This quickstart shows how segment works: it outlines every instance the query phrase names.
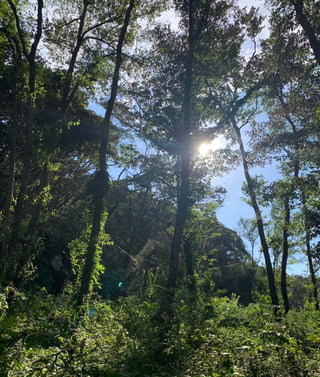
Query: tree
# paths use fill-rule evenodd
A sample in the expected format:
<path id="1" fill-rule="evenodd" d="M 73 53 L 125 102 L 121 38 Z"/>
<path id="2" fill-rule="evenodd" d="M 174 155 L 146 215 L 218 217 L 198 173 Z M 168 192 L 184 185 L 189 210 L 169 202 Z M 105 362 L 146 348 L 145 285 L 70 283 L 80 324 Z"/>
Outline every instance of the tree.
<path id="1" fill-rule="evenodd" d="M 89 293 L 90 289 L 91 280 L 94 272 L 95 264 L 97 257 L 98 238 L 101 230 L 104 210 L 104 200 L 106 195 L 106 191 L 108 183 L 108 178 L 106 168 L 106 161 L 107 149 L 109 141 L 109 136 L 111 124 L 111 118 L 117 93 L 122 57 L 122 50 L 127 32 L 132 11 L 135 5 L 135 0 L 131 0 L 127 8 L 116 48 L 116 56 L 114 70 L 111 87 L 110 97 L 107 106 L 102 129 L 101 130 L 101 137 L 99 155 L 99 166 L 94 179 L 92 200 L 93 210 L 92 226 L 90 236 L 88 247 L 85 259 L 85 264 L 82 272 L 80 289 L 79 294 L 79 303 Z"/>
<path id="2" fill-rule="evenodd" d="M 255 112 L 256 105 L 253 101 L 254 96 L 265 83 L 269 76 L 264 77 L 259 73 L 260 60 L 256 55 L 256 49 L 254 46 L 252 56 L 246 60 L 241 57 L 240 49 L 242 41 L 242 37 L 235 40 L 231 50 L 230 59 L 226 68 L 221 71 L 227 74 L 219 81 L 215 75 L 209 76 L 206 82 L 206 105 L 215 109 L 213 119 L 216 119 L 216 126 L 205 130 L 207 135 L 214 134 L 218 131 L 223 132 L 225 136 L 230 138 L 233 142 L 239 144 L 240 157 L 242 162 L 248 188 L 250 200 L 256 215 L 257 224 L 266 266 L 272 303 L 276 313 L 279 305 L 269 251 L 266 240 L 262 216 L 256 197 L 252 178 L 249 169 L 249 160 L 241 134 L 241 123 L 246 124 L 252 119 Z M 253 40 L 261 30 L 261 25 L 263 18 L 259 16 L 253 7 L 249 12 L 239 10 L 233 31 L 238 27 Z"/>
<path id="3" fill-rule="evenodd" d="M 29 41 L 25 34 L 25 32 L 22 28 L 21 22 L 16 5 L 11 0 L 7 0 L 14 18 L 16 30 L 17 42 L 21 51 L 28 64 L 28 83 L 26 95 L 27 97 L 25 119 L 24 118 L 25 135 L 22 175 L 21 183 L 14 214 L 12 225 L 12 230 L 8 242 L 8 246 L 4 245 L 2 249 L 8 249 L 10 253 L 6 262 L 5 269 L 5 278 L 8 282 L 14 279 L 16 271 L 17 250 L 20 230 L 23 213 L 23 209 L 27 192 L 30 176 L 31 163 L 33 146 L 33 136 L 36 88 L 36 56 L 39 43 L 42 35 L 43 25 L 43 0 L 38 0 L 37 3 L 36 29 L 33 40 L 29 45 Z"/>
<path id="4" fill-rule="evenodd" d="M 247 154 L 245 150 L 244 143 L 241 134 L 241 127 L 238 127 L 234 119 L 232 121 L 233 127 L 237 136 L 242 160 L 243 168 L 246 180 L 248 193 L 251 203 L 255 213 L 260 240 L 265 262 L 268 279 L 270 295 L 271 297 L 273 307 L 274 305 L 275 314 L 278 311 L 279 303 L 275 284 L 274 275 L 271 262 L 268 244 L 266 238 L 263 220 L 259 205 L 257 199 L 253 180 L 250 174 L 248 161 Z"/>
<path id="5" fill-rule="evenodd" d="M 192 0 L 188 4 L 184 2 L 183 7 L 187 15 L 187 44 L 186 48 L 184 81 L 182 111 L 183 125 L 177 140 L 181 145 L 183 150 L 180 156 L 181 160 L 181 169 L 180 173 L 181 181 L 178 195 L 177 212 L 171 247 L 171 254 L 168 279 L 167 287 L 173 291 L 176 287 L 179 268 L 179 255 L 182 242 L 183 229 L 187 218 L 187 213 L 190 207 L 189 196 L 189 186 L 191 163 L 191 140 L 190 135 L 192 128 L 191 120 L 192 114 L 192 91 L 194 56 L 194 45 L 196 41 L 194 26 L 194 1 Z"/>
<path id="6" fill-rule="evenodd" d="M 21 105 L 21 100 L 18 95 L 19 90 L 18 83 L 18 78 L 22 76 L 22 54 L 19 43 L 18 36 L 16 35 L 14 19 L 10 12 L 8 3 L 3 3 L 1 11 L 1 16 L 3 25 L 0 29 L 0 37 L 2 49 L 1 52 L 1 77 L 6 78 L 1 81 L 1 102 L 2 106 L 1 119 L 1 128 L 5 129 L 7 125 L 7 133 L 3 132 L 1 137 L 7 147 L 2 146 L 1 161 L 9 160 L 7 173 L 8 179 L 2 186 L 7 188 L 6 192 L 1 193 L 1 208 L 3 208 L 3 231 L 1 249 L 0 282 L 4 279 L 8 255 L 8 242 L 12 213 L 11 209 L 14 193 L 17 152 L 17 137 L 19 118 L 19 109 Z M 7 60 L 12 61 L 12 64 L 6 64 Z"/>
<path id="7" fill-rule="evenodd" d="M 24 85 L 19 86 L 18 98 L 30 98 L 26 105 L 29 110 L 21 114 L 21 123 L 27 124 L 28 133 L 26 138 L 16 135 L 18 147 L 24 142 L 24 157 L 18 156 L 25 169 L 20 172 L 16 170 L 14 178 L 21 176 L 21 180 L 11 178 L 8 182 L 8 203 L 10 202 L 12 182 L 15 182 L 15 190 L 19 192 L 14 211 L 14 219 L 12 223 L 7 222 L 7 234 L 2 243 L 2 254 L 6 257 L 8 249 L 9 254 L 4 260 L 11 264 L 3 268 L 3 274 L 7 270 L 6 282 L 10 281 L 19 286 L 24 278 L 24 272 L 35 254 L 33 249 L 39 222 L 45 202 L 51 196 L 49 183 L 54 173 L 53 169 L 65 158 L 59 154 L 61 144 L 67 128 L 77 125 L 81 122 L 81 113 L 85 112 L 89 97 L 93 92 L 94 85 L 108 86 L 110 77 L 109 73 L 110 69 L 109 63 L 114 56 L 115 46 L 110 42 L 117 34 L 122 21 L 121 17 L 124 10 L 118 2 L 104 4 L 85 0 L 68 2 L 63 12 L 54 4 L 44 23 L 42 17 L 43 2 L 38 1 L 38 12 L 35 18 L 31 13 L 31 3 L 16 5 L 8 0 L 9 6 L 3 8 L 7 19 L 12 23 L 2 32 L 6 41 L 20 50 L 24 66 L 29 66 L 29 93 L 24 92 Z M 38 46 L 41 40 L 42 51 L 46 51 L 41 58 Z M 10 156 L 14 156 L 15 143 L 13 140 Z M 32 40 L 32 35 L 36 35 L 33 44 L 28 40 Z M 14 120 L 14 112 L 8 116 Z M 11 175 L 15 166 L 11 163 Z M 11 61 L 5 63 L 10 68 Z M 15 135 L 15 131 L 9 134 Z"/>
<path id="8" fill-rule="evenodd" d="M 286 179 L 276 181 L 266 187 L 262 188 L 263 192 L 263 198 L 266 203 L 271 203 L 271 214 L 272 228 L 269 232 L 269 244 L 275 255 L 275 261 L 282 253 L 281 262 L 281 291 L 284 305 L 285 313 L 288 313 L 290 307 L 287 289 L 287 265 L 290 252 L 294 252 L 294 244 L 292 234 L 296 224 L 292 218 L 291 212 L 293 207 L 292 203 L 294 203 L 296 199 L 293 185 L 288 176 Z"/>
<path id="9" fill-rule="evenodd" d="M 193 203 L 193 193 L 190 185 L 196 170 L 194 155 L 196 144 L 204 137 L 208 127 L 207 123 L 218 117 L 216 109 L 208 99 L 210 95 L 210 85 L 219 86 L 219 90 L 224 90 L 223 86 L 234 64 L 242 42 L 241 27 L 231 3 L 226 1 L 217 2 L 207 1 L 195 1 L 189 2 L 179 0 L 176 4 L 176 9 L 181 19 L 180 25 L 181 33 L 173 33 L 170 28 L 156 29 L 153 40 L 155 48 L 158 53 L 154 60 L 154 66 L 150 65 L 150 78 L 145 86 L 136 87 L 136 96 L 144 128 L 144 136 L 165 153 L 170 153 L 174 158 L 179 168 L 179 172 L 176 178 L 178 184 L 177 201 L 177 212 L 175 228 L 172 240 L 170 270 L 167 284 L 173 294 L 176 286 L 179 268 L 179 258 L 183 243 L 183 231 Z M 228 62 L 228 64 L 218 64 L 218 62 Z M 220 49 L 222 45 L 229 48 Z"/>
<path id="10" fill-rule="evenodd" d="M 310 53 L 310 49 L 303 33 L 294 31 L 295 24 L 291 8 L 279 3 L 279 8 L 275 7 L 271 19 L 271 32 L 269 40 L 263 43 L 264 64 L 273 77 L 265 87 L 265 92 L 263 103 L 265 110 L 268 115 L 268 120 L 260 125 L 255 124 L 255 135 L 259 137 L 255 149 L 261 155 L 275 157 L 280 163 L 281 172 L 285 176 L 292 193 L 288 195 L 289 200 L 294 194 L 294 199 L 302 215 L 302 221 L 305 225 L 304 235 L 306 252 L 310 257 L 310 229 L 305 218 L 307 196 L 305 182 L 305 176 L 312 176 L 315 172 L 315 166 L 318 165 L 317 148 L 314 143 L 318 140 L 317 124 L 318 116 L 316 94 L 318 86 L 317 69 Z M 308 257 L 311 278 L 315 286 L 315 280 L 312 262 L 312 258 Z M 310 17 L 313 12 L 310 2 Z M 288 208 L 286 217 L 288 218 Z"/>
<path id="11" fill-rule="evenodd" d="M 290 0 L 290 2 L 294 8 L 296 14 L 297 22 L 301 25 L 308 40 L 318 63 L 320 66 L 320 43 L 319 39 L 320 35 L 319 23 L 319 4 L 316 2 L 306 2 L 303 0 Z"/>

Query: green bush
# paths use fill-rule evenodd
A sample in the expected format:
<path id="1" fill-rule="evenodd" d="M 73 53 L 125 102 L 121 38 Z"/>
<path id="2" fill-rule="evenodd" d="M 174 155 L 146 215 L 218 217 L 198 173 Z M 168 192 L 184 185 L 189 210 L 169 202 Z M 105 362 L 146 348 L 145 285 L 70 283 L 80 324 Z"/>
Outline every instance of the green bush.
<path id="1" fill-rule="evenodd" d="M 0 344 L 1 348 L 0 376 L 56 376 L 163 377 L 222 377 L 226 376 L 265 377 L 320 377 L 320 371 L 320 322 L 316 312 L 308 310 L 292 311 L 286 316 L 275 322 L 272 309 L 268 303 L 251 304 L 246 307 L 239 306 L 238 297 L 226 298 L 213 298 L 205 303 L 198 299 L 191 303 L 185 290 L 178 291 L 174 306 L 165 310 L 155 298 L 150 296 L 145 299 L 134 297 L 124 298 L 117 302 L 95 301 L 79 311 L 75 311 L 68 297 L 52 297 L 43 290 L 36 294 L 28 295 L 16 294 L 10 302 L 10 309 L 7 308 L 7 297 L 5 292 L 0 296 L 2 308 Z"/>

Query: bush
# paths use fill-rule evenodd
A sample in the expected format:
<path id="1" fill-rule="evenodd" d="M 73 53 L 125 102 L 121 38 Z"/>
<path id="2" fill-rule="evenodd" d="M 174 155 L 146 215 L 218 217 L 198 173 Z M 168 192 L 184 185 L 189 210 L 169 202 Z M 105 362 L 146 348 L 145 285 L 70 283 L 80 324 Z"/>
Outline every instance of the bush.
<path id="1" fill-rule="evenodd" d="M 178 291 L 174 307 L 166 312 L 154 298 L 141 299 L 129 297 L 116 302 L 98 300 L 79 311 L 75 311 L 68 297 L 52 297 L 43 290 L 30 296 L 18 294 L 11 300 L 10 309 L 6 308 L 6 293 L 0 294 L 2 307 L 5 311 L 1 318 L 1 341 L 0 376 L 52 376 L 165 377 L 221 377 L 225 376 L 266 377 L 320 377 L 320 357 L 319 352 L 320 340 L 319 319 L 316 312 L 308 310 L 292 311 L 280 320 L 274 321 L 272 308 L 267 304 L 251 304 L 246 307 L 239 306 L 238 297 L 226 298 L 213 298 L 205 303 L 200 301 L 190 302 L 184 290 Z"/>

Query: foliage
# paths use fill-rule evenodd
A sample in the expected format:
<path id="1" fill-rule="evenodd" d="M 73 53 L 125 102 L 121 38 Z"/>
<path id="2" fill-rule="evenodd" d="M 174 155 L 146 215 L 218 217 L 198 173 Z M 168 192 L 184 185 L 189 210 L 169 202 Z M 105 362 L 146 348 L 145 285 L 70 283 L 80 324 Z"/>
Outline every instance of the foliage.
<path id="1" fill-rule="evenodd" d="M 142 299 L 131 296 L 116 303 L 97 300 L 91 302 L 78 313 L 73 310 L 66 296 L 52 297 L 43 290 L 31 295 L 17 295 L 11 298 L 11 306 L 1 321 L 1 349 L 0 370 L 2 376 L 75 376 L 112 376 L 116 377 L 149 376 L 259 376 L 263 377 L 280 376 L 319 376 L 320 359 L 318 349 L 320 343 L 319 318 L 314 311 L 304 310 L 293 310 L 280 321 L 275 321 L 270 307 L 266 304 L 251 304 L 246 307 L 239 306 L 238 297 L 224 298 L 212 297 L 209 302 L 199 302 L 191 308 L 188 302 L 188 298 L 183 290 L 178 293 L 173 318 L 159 317 L 159 305 L 156 290 L 148 298 Z"/>
<path id="2" fill-rule="evenodd" d="M 88 216 L 88 222 L 86 227 L 80 236 L 80 237 L 73 240 L 69 243 L 70 257 L 71 265 L 73 274 L 73 278 L 71 281 L 73 286 L 72 291 L 75 287 L 79 287 L 80 281 L 81 276 L 83 271 L 85 258 L 89 240 L 92 223 L 91 216 Z M 90 287 L 90 291 L 94 289 L 101 288 L 100 281 L 100 275 L 103 274 L 105 268 L 104 267 L 101 262 L 101 256 L 103 251 L 103 247 L 108 245 L 112 245 L 109 235 L 105 233 L 105 225 L 107 218 L 107 212 L 105 212 L 103 218 L 101 222 L 101 226 L 99 234 L 97 241 L 97 249 L 94 260 L 94 271 L 92 277 L 91 276 L 92 281 Z"/>

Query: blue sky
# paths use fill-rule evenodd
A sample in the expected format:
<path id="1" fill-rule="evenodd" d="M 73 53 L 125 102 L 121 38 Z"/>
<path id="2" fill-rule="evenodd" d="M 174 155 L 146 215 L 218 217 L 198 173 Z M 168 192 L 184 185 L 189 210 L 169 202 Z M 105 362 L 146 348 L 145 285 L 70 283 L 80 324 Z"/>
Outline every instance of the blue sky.
<path id="1" fill-rule="evenodd" d="M 245 203 L 242 199 L 244 195 L 241 190 L 241 186 L 245 180 L 242 165 L 241 165 L 234 170 L 220 178 L 213 178 L 212 183 L 214 185 L 221 185 L 227 189 L 227 195 L 222 207 L 218 209 L 217 214 L 218 220 L 223 223 L 227 227 L 237 231 L 238 226 L 237 224 L 241 217 L 252 219 L 255 215 L 252 207 Z M 309 274 L 306 256 L 302 254 L 298 254 L 293 257 L 300 262 L 296 262 L 288 265 L 288 273 L 307 275 Z M 256 168 L 251 170 L 250 174 L 262 174 L 267 181 L 271 182 L 277 178 L 278 174 L 275 165 L 270 165 L 263 168 Z M 259 241 L 257 241 L 255 256 L 259 257 Z M 266 210 L 262 213 L 267 216 Z M 249 244 L 247 246 L 249 251 L 250 249 Z M 295 261 L 291 258 L 291 262 Z"/>

